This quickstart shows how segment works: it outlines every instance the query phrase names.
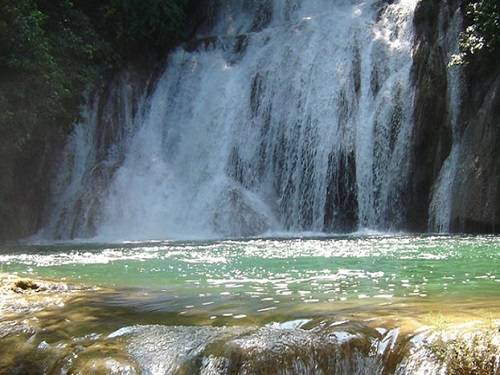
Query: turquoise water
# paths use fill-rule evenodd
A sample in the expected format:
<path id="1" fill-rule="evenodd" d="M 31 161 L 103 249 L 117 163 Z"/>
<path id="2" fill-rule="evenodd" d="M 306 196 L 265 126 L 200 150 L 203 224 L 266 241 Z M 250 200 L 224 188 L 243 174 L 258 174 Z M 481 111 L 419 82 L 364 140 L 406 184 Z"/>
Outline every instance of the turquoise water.
<path id="1" fill-rule="evenodd" d="M 306 238 L 274 238 L 209 241 L 154 241 L 139 243 L 105 244 L 78 243 L 37 245 L 3 244 L 0 251 L 0 373 L 159 374 L 309 374 L 313 373 L 364 374 L 389 374 L 442 373 L 438 362 L 424 342 L 434 330 L 497 327 L 500 321 L 500 236 L 353 235 L 349 236 Z M 17 293 L 11 289 L 16 277 L 29 278 L 42 285 L 42 290 Z"/>
<path id="2" fill-rule="evenodd" d="M 40 277 L 114 289 L 106 302 L 114 306 L 130 306 L 143 311 L 159 311 L 217 319 L 240 319 L 268 314 L 295 315 L 299 316 L 350 307 L 374 305 L 379 309 L 407 301 L 412 304 L 438 303 L 445 299 L 458 305 L 478 299 L 496 301 L 500 300 L 500 238 L 493 236 L 382 236 L 342 236 L 330 238 L 284 238 L 183 242 L 155 241 L 142 243 L 106 244 L 76 243 L 38 246 L 16 245 L 3 245 L 0 254 L 0 271 L 31 277 Z"/>

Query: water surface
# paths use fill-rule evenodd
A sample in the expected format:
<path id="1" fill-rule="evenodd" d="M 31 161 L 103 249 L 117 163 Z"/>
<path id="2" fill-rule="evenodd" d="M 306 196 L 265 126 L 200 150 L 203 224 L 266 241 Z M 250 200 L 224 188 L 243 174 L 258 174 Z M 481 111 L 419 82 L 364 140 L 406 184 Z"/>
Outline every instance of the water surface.
<path id="1" fill-rule="evenodd" d="M 227 374 L 236 369 L 242 374 L 293 374 L 328 373 L 413 374 L 423 370 L 438 374 L 441 368 L 423 343 L 431 330 L 451 325 L 463 327 L 478 323 L 491 326 L 500 323 L 500 238 L 492 236 L 374 235 L 198 241 L 156 241 L 113 244 L 78 243 L 34 245 L 3 244 L 0 251 L 1 284 L 0 303 L 0 373 L 188 374 Z M 46 290 L 18 295 L 10 290 L 13 277 L 50 280 Z"/>
<path id="2" fill-rule="evenodd" d="M 205 316 L 209 319 L 258 317 L 269 313 L 296 316 L 362 306 L 390 310 L 391 305 L 407 303 L 427 309 L 427 304 L 445 300 L 460 305 L 473 301 L 498 300 L 500 296 L 500 239 L 493 236 L 376 236 L 342 236 L 330 238 L 277 238 L 189 242 L 155 241 L 140 243 L 108 244 L 76 243 L 38 246 L 16 245 L 3 245 L 0 256 L 1 271 L 31 277 L 38 277 L 102 287 L 115 290 L 107 301 L 114 306 L 131 306 L 144 311 L 162 311 L 188 315 Z"/>

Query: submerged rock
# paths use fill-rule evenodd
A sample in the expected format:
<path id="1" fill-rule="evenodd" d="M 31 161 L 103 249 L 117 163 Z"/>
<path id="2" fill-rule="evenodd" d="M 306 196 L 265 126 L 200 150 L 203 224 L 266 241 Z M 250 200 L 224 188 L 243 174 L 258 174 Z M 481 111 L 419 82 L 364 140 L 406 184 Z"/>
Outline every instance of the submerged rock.
<path id="1" fill-rule="evenodd" d="M 139 374 L 136 368 L 126 359 L 106 358 L 95 358 L 86 361 L 85 363 L 80 366 L 76 365 L 75 367 L 79 369 L 76 373 L 92 375 L 135 375 Z"/>
<path id="2" fill-rule="evenodd" d="M 354 332 L 337 330 L 336 325 L 324 325 L 308 330 L 298 328 L 286 329 L 275 325 L 258 328 L 179 327 L 151 326 L 136 326 L 121 330 L 110 336 L 115 337 L 126 337 L 129 341 L 128 350 L 144 374 L 259 374 L 399 374 L 445 374 L 447 367 L 432 350 L 430 344 L 438 337 L 430 331 L 402 336 L 399 329 L 386 330 L 365 328 Z"/>
<path id="3" fill-rule="evenodd" d="M 129 338 L 129 352 L 139 365 L 144 374 L 188 374 L 196 372 L 203 361 L 208 347 L 214 345 L 219 341 L 227 340 L 236 335 L 245 331 L 245 329 L 237 329 L 202 327 L 179 327 L 157 326 L 136 326 L 124 331 L 119 332 L 119 336 L 124 335 Z"/>
<path id="4" fill-rule="evenodd" d="M 17 280 L 12 287 L 12 290 L 17 293 L 22 293 L 25 291 L 37 291 L 41 290 L 41 287 L 37 284 L 31 280 Z"/>

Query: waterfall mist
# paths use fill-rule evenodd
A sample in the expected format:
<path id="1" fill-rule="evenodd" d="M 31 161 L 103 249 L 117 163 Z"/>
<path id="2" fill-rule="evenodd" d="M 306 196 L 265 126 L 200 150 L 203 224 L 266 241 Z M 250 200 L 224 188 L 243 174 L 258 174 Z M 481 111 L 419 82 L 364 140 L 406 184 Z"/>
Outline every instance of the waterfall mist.
<path id="1" fill-rule="evenodd" d="M 82 123 L 76 126 L 68 141 L 58 179 L 54 184 L 54 202 L 43 235 L 52 238 L 142 239 L 256 235 L 267 232 L 302 231 L 347 232 L 365 228 L 384 230 L 401 228 L 404 218 L 404 195 L 409 166 L 414 90 L 410 77 L 414 39 L 413 18 L 417 0 L 382 1 L 328 0 L 289 0 L 285 1 L 233 1 L 214 7 L 214 15 L 199 31 L 196 39 L 171 53 L 161 75 L 149 91 L 135 87 L 126 75 L 114 82 L 107 96 L 90 100 Z"/>

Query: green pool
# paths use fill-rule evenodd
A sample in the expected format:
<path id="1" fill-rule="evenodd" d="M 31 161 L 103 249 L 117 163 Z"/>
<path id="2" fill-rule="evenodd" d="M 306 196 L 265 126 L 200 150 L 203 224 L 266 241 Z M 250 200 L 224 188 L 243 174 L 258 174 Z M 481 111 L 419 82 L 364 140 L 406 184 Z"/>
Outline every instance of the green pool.
<path id="1" fill-rule="evenodd" d="M 42 332 L 37 341 L 62 343 L 98 334 L 101 339 L 127 327 L 145 327 L 153 324 L 159 327 L 179 327 L 204 329 L 218 327 L 245 329 L 279 325 L 290 328 L 306 327 L 317 329 L 327 322 L 336 326 L 349 325 L 348 332 L 365 332 L 377 325 L 389 329 L 410 325 L 413 329 L 440 319 L 462 322 L 500 318 L 500 236 L 384 235 L 348 235 L 350 236 L 198 241 L 157 241 L 108 244 L 80 243 L 30 245 L 18 244 L 3 244 L 0 251 L 0 272 L 25 278 L 51 280 L 84 287 L 84 293 L 55 310 L 51 310 L 57 317 L 47 315 L 37 316 L 37 323 Z M 18 321 L 36 313 L 24 312 L 17 317 Z M 9 334 L 10 339 L 23 335 Z"/>

